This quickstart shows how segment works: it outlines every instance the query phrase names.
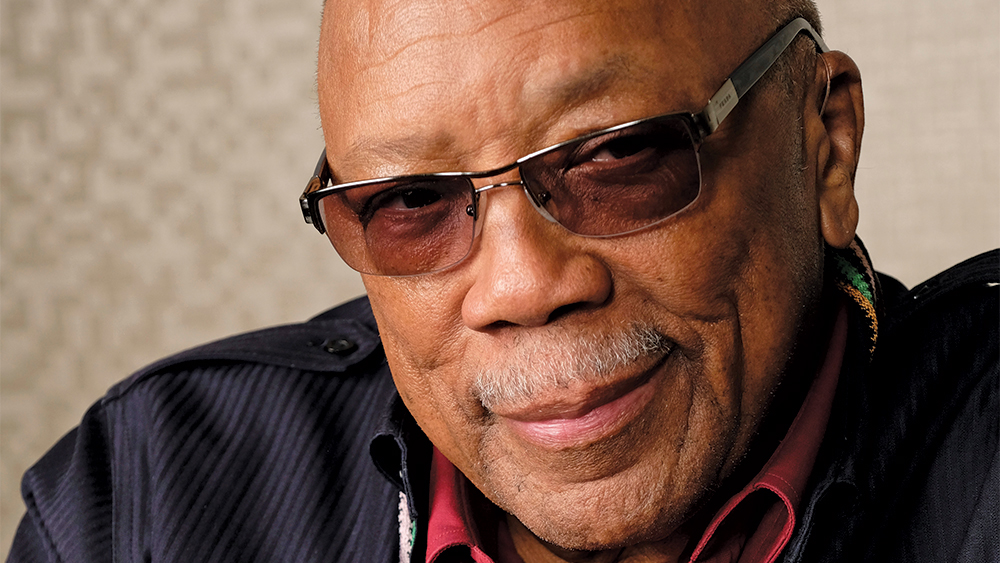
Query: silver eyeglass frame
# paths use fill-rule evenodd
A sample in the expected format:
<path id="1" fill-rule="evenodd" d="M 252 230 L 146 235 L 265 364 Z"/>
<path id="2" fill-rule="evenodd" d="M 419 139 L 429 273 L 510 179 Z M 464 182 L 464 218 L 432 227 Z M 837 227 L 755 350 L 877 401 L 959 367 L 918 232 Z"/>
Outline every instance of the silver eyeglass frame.
<path id="1" fill-rule="evenodd" d="M 305 222 L 313 225 L 321 234 L 326 232 L 318 203 L 320 199 L 336 192 L 367 185 L 404 179 L 423 180 L 437 178 L 461 178 L 474 179 L 494 177 L 518 167 L 525 161 L 574 143 L 580 142 L 649 121 L 668 118 L 679 118 L 687 122 L 697 149 L 705 138 L 716 130 L 746 94 L 772 66 L 800 33 L 806 33 L 815 43 L 820 54 L 830 51 L 819 34 L 804 18 L 799 17 L 786 24 L 741 64 L 737 68 L 710 99 L 700 112 L 677 112 L 640 119 L 586 134 L 533 152 L 507 165 L 490 170 L 477 172 L 446 172 L 391 176 L 330 185 L 333 175 L 323 149 L 315 170 L 299 200 Z M 474 203 L 483 191 L 499 187 L 518 185 L 524 187 L 521 180 L 472 188 Z M 558 222 L 545 210 L 543 202 L 536 201 L 530 190 L 525 190 L 535 207 L 549 221 Z M 468 213 L 476 219 L 476 208 L 471 204 Z"/>

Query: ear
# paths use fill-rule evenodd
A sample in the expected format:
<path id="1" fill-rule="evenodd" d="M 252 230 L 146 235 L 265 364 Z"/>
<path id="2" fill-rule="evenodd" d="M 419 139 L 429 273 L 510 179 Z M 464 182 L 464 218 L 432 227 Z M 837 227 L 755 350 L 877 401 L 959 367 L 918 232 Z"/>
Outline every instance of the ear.
<path id="1" fill-rule="evenodd" d="M 864 122 L 863 98 L 860 71 L 852 59 L 843 53 L 834 51 L 822 54 L 817 60 L 816 77 L 813 83 L 815 106 L 806 106 L 808 129 L 808 144 L 815 156 L 816 186 L 819 203 L 821 233 L 828 245 L 839 248 L 846 248 L 854 238 L 858 221 L 858 207 L 854 192 L 854 181 L 859 158 Z"/>

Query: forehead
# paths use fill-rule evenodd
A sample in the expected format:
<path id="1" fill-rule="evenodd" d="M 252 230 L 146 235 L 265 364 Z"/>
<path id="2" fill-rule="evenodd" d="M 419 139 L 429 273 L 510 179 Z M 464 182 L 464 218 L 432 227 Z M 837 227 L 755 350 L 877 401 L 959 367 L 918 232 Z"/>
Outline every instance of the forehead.
<path id="1" fill-rule="evenodd" d="M 327 1 L 320 46 L 319 99 L 328 153 L 338 170 L 370 175 L 383 163 L 386 173 L 398 173 L 399 162 L 458 155 L 489 160 L 491 149 L 500 160 L 580 132 L 665 111 L 698 109 L 738 61 L 743 42 L 734 37 L 725 13 L 707 9 L 709 2 L 549 0 L 529 2 L 516 1 L 375 0 Z M 443 169 L 457 163 L 439 163 Z"/>

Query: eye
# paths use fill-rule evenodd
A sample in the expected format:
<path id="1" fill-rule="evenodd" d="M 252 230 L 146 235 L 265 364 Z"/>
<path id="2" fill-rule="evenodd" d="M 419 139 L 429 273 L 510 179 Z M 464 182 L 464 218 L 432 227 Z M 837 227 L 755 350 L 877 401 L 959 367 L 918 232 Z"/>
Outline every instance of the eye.
<path id="1" fill-rule="evenodd" d="M 393 184 L 370 186 L 358 190 L 366 193 L 348 194 L 357 197 L 356 204 L 352 206 L 360 222 L 366 226 L 377 219 L 389 220 L 397 224 L 406 221 L 425 221 L 449 212 L 462 201 L 468 199 L 468 188 L 462 179 L 452 181 L 437 179 L 426 181 L 412 179 Z M 370 191 L 374 187 L 374 194 Z"/>
<path id="2" fill-rule="evenodd" d="M 432 189 L 418 187 L 414 188 L 407 188 L 395 190 L 377 199 L 376 208 L 389 209 L 414 209 L 424 207 L 432 204 L 440 200 L 442 196 L 440 192 Z"/>
<path id="3" fill-rule="evenodd" d="M 684 125 L 668 121 L 662 122 L 643 123 L 589 139 L 578 146 L 569 154 L 567 159 L 560 167 L 563 173 L 608 174 L 631 174 L 652 172 L 672 160 L 680 153 L 688 154 L 694 151 L 694 145 Z"/>
<path id="4" fill-rule="evenodd" d="M 577 149 L 563 169 L 564 173 L 595 175 L 632 173 L 640 173 L 657 167 L 660 161 L 675 148 L 673 140 L 653 131 L 636 131 L 617 132 L 588 141 Z"/>
<path id="5" fill-rule="evenodd" d="M 441 200 L 443 196 L 442 191 L 439 187 L 429 183 L 421 184 L 402 184 L 385 189 L 371 196 L 363 202 L 359 214 L 362 218 L 371 216 L 382 211 L 395 212 L 405 212 L 409 210 L 415 210 L 433 205 Z"/>
<path id="6" fill-rule="evenodd" d="M 608 170 L 625 166 L 643 166 L 662 157 L 666 153 L 680 148 L 683 138 L 678 138 L 677 131 L 657 124 L 647 123 L 612 132 L 587 140 L 573 150 L 563 168 L 567 171 L 579 168 L 590 170 Z"/>
<path id="7" fill-rule="evenodd" d="M 606 162 L 618 160 L 636 156 L 645 151 L 653 150 L 653 146 L 656 142 L 648 135 L 630 135 L 630 136 L 615 138 L 603 143 L 595 150 L 591 152 L 588 160 L 598 162 Z"/>

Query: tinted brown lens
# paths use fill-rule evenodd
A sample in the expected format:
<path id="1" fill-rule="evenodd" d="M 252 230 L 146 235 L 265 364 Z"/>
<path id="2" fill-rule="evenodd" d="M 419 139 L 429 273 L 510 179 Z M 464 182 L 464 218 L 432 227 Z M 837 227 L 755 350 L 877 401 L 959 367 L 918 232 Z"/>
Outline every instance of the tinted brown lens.
<path id="1" fill-rule="evenodd" d="M 697 198 L 700 188 L 700 172 L 697 153 L 690 130 L 683 119 L 671 118 L 649 121 L 546 153 L 522 164 L 522 174 L 536 199 L 554 219 L 571 231 L 582 235 L 597 236 L 625 233 L 653 224 L 682 210 Z"/>
<path id="2" fill-rule="evenodd" d="M 474 234 L 474 219 L 465 211 L 471 202 L 471 185 L 466 179 L 429 177 L 396 182 L 383 182 L 365 185 L 330 194 L 319 202 L 321 213 L 329 238 L 349 266 L 364 273 L 384 275 L 408 275 L 431 272 L 455 265 L 469 252 Z"/>

